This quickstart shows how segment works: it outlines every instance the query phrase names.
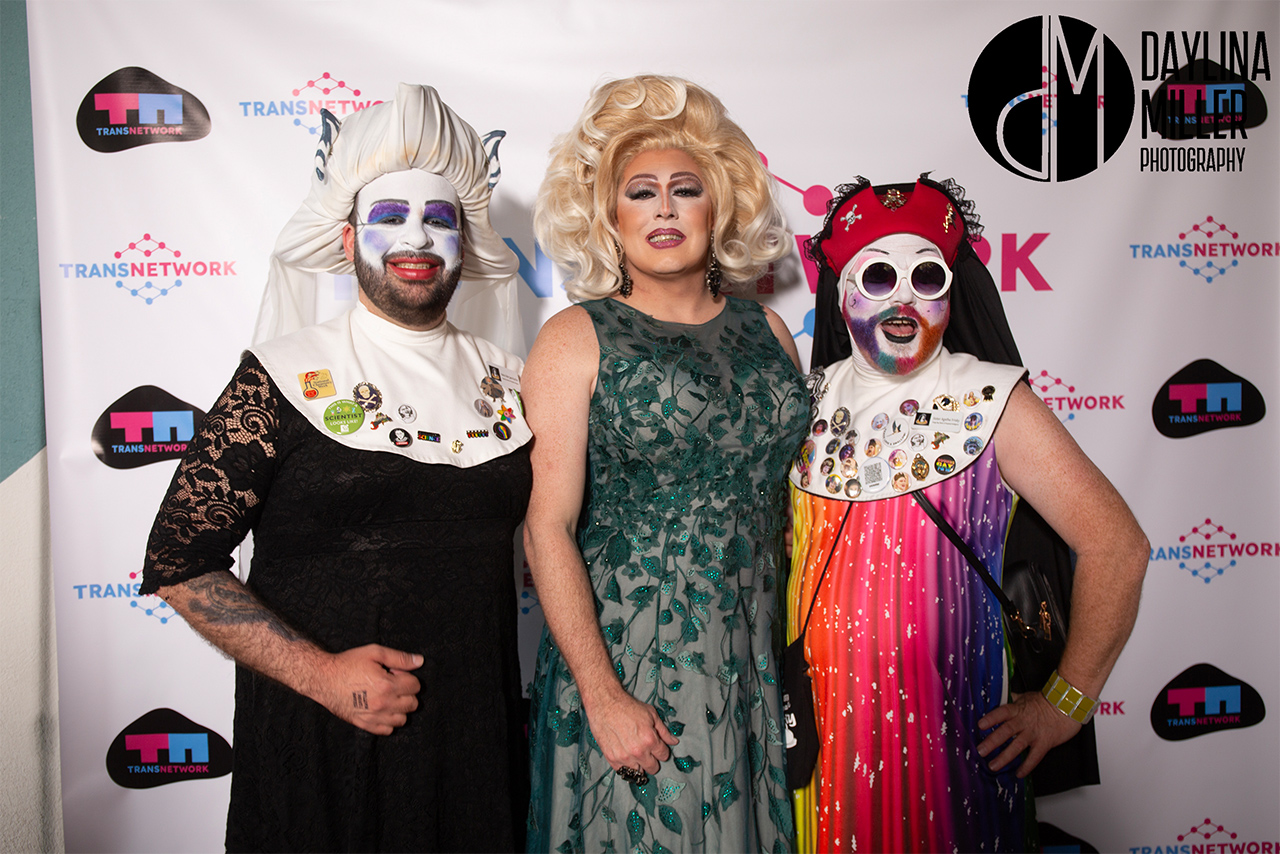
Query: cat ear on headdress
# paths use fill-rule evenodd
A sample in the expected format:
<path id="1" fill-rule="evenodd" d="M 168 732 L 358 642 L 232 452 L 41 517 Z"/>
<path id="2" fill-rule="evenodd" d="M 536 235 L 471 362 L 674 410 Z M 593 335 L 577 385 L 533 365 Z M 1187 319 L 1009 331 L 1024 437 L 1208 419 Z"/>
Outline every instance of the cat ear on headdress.
<path id="1" fill-rule="evenodd" d="M 327 172 L 325 168 L 332 153 L 333 146 L 338 136 L 341 126 L 340 120 L 331 112 L 322 108 L 320 112 L 321 122 L 320 144 L 315 153 L 316 165 L 316 177 L 322 183 L 327 180 Z"/>
<path id="2" fill-rule="evenodd" d="M 507 132 L 503 130 L 493 130 L 486 134 L 481 140 L 488 162 L 488 186 L 491 191 L 496 186 L 501 176 L 501 168 L 498 153 L 498 149 L 501 142 L 505 137 Z"/>

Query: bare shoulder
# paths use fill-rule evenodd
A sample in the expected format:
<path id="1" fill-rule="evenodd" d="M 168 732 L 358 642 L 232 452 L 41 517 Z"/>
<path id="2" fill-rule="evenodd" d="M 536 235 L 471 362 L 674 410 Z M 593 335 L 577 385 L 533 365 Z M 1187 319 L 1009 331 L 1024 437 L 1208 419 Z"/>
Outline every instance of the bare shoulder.
<path id="1" fill-rule="evenodd" d="M 557 313 L 543 325 L 531 349 L 522 378 L 523 396 L 533 409 L 541 409 L 540 403 L 549 402 L 553 408 L 563 407 L 570 400 L 588 400 L 593 392 L 599 364 L 599 347 L 592 319 L 585 309 L 579 306 L 572 306 Z"/>
<path id="2" fill-rule="evenodd" d="M 997 435 L 1003 434 L 1019 441 L 1032 439 L 1039 440 L 1050 439 L 1074 443 L 1073 439 L 1058 419 L 1034 393 L 1025 382 L 1019 381 L 1011 393 L 1004 413 L 1001 417 L 997 429 Z"/>
<path id="3" fill-rule="evenodd" d="M 797 369 L 800 370 L 799 358 L 793 335 L 782 318 L 773 310 L 767 306 L 760 304 L 769 325 L 780 345 Z"/>
<path id="4" fill-rule="evenodd" d="M 550 318 L 541 328 L 530 352 L 525 373 L 531 371 L 536 375 L 548 371 L 559 373 L 567 369 L 571 374 L 587 370 L 594 371 L 598 356 L 598 344 L 592 320 L 586 310 L 579 306 L 570 306 Z"/>

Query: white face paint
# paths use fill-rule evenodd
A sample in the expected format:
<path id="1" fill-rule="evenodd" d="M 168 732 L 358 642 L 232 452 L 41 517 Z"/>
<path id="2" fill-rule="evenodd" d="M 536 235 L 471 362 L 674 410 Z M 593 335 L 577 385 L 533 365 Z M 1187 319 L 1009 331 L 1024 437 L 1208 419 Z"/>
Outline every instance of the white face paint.
<path id="1" fill-rule="evenodd" d="M 934 300 L 920 300 L 906 281 L 900 281 L 896 290 L 887 300 L 871 300 L 864 296 L 849 278 L 870 258 L 887 260 L 903 271 L 924 257 L 946 264 L 941 251 L 931 241 L 913 234 L 901 233 L 889 235 L 873 242 L 858 252 L 844 268 L 840 282 L 842 311 L 857 351 L 865 363 L 887 374 L 906 375 L 925 363 L 941 345 L 943 334 L 949 321 L 949 294 Z"/>
<path id="2" fill-rule="evenodd" d="M 438 256 L 440 269 L 451 271 L 459 265 L 461 256 L 460 205 L 456 191 L 447 180 L 437 174 L 411 169 L 386 174 L 369 183 L 357 194 L 357 250 L 369 266 L 383 269 L 408 281 L 429 281 L 439 270 L 415 256 L 430 254 Z"/>
<path id="3" fill-rule="evenodd" d="M 385 174 L 366 185 L 357 195 L 355 209 L 357 219 L 354 258 L 363 301 L 374 313 L 413 328 L 433 325 L 441 319 L 460 277 L 463 258 L 461 207 L 455 188 L 438 174 L 412 169 Z"/>

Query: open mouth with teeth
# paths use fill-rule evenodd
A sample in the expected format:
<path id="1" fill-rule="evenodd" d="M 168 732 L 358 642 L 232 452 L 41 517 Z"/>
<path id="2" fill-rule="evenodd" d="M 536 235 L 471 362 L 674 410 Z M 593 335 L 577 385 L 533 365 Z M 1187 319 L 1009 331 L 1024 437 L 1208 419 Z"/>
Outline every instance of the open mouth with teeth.
<path id="1" fill-rule="evenodd" d="M 661 249 L 670 248 L 678 245 L 686 239 L 685 235 L 680 231 L 673 229 L 659 229 L 649 233 L 646 237 L 646 241 L 655 248 Z"/>
<path id="2" fill-rule="evenodd" d="M 386 258 L 386 267 L 389 272 L 405 281 L 427 281 L 433 278 L 443 263 L 441 259 L 435 256 L 402 256 Z"/>
<path id="3" fill-rule="evenodd" d="M 883 321 L 880 325 L 881 330 L 889 342 L 897 344 L 906 344 L 912 342 L 919 332 L 919 323 L 913 318 L 902 316 L 896 316 Z"/>

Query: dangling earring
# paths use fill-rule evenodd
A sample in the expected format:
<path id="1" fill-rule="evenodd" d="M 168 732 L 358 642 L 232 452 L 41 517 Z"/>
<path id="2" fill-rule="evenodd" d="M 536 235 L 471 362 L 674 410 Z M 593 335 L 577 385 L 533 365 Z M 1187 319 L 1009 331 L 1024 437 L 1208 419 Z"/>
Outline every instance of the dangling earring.
<path id="1" fill-rule="evenodd" d="M 710 248 L 706 271 L 706 286 L 713 297 L 719 296 L 722 280 L 722 272 L 714 248 L 714 231 L 711 235 Z"/>
<path id="2" fill-rule="evenodd" d="M 626 268 L 625 255 L 620 245 L 614 240 L 615 247 L 619 260 L 619 265 L 620 283 L 618 291 L 621 296 L 628 297 L 632 294 L 633 284 L 631 278 Z"/>

